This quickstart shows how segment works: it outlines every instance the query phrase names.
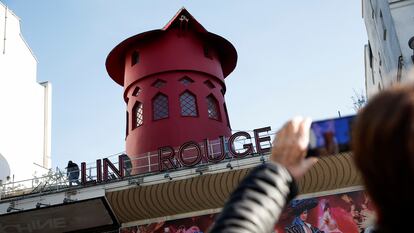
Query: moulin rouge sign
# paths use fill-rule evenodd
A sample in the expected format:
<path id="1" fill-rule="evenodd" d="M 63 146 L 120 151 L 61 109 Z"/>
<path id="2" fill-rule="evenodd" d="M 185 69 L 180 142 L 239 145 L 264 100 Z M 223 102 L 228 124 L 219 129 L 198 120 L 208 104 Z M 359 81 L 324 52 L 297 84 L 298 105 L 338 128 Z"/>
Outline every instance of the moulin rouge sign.
<path id="1" fill-rule="evenodd" d="M 220 155 L 216 156 L 211 155 L 208 150 L 208 140 L 206 139 L 202 142 L 203 148 L 196 141 L 190 141 L 186 142 L 180 146 L 177 152 L 170 146 L 163 146 L 158 149 L 158 170 L 161 172 L 170 169 L 176 169 L 179 167 L 192 167 L 200 163 L 203 158 L 207 161 L 213 163 L 217 163 L 225 159 L 227 150 L 233 158 L 242 158 L 249 154 L 258 153 L 265 153 L 270 151 L 269 147 L 262 148 L 261 142 L 270 142 L 270 136 L 262 136 L 259 134 L 271 131 L 271 127 L 264 127 L 253 130 L 255 141 L 255 149 L 252 143 L 247 143 L 243 145 L 244 152 L 235 151 L 234 143 L 237 138 L 242 137 L 246 139 L 251 139 L 251 136 L 248 132 L 242 131 L 237 132 L 231 135 L 226 146 L 226 144 L 223 136 L 220 137 Z M 124 158 L 121 154 L 118 158 L 118 168 L 107 158 L 96 160 L 96 180 L 87 180 L 87 170 L 85 161 L 81 163 L 81 183 L 84 185 L 106 182 L 110 179 L 109 174 L 109 169 L 111 169 L 114 175 L 119 179 L 125 178 Z M 190 161 L 184 158 L 184 151 L 190 149 L 195 153 L 191 155 L 192 160 Z M 188 153 L 186 156 L 189 157 Z"/>

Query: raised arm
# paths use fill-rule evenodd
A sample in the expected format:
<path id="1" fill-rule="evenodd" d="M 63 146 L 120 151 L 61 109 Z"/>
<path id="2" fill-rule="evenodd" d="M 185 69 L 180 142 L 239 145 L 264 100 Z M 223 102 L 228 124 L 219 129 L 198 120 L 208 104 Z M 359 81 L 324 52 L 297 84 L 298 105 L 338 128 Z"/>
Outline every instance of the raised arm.
<path id="1" fill-rule="evenodd" d="M 210 231 L 212 233 L 222 232 L 229 233 L 267 233 L 272 232 L 284 206 L 293 198 L 297 195 L 297 188 L 294 179 L 299 179 L 318 161 L 315 158 L 305 159 L 306 152 L 309 139 L 310 120 L 297 117 L 286 123 L 282 129 L 277 134 L 273 143 L 272 154 L 270 158 L 270 162 L 253 169 L 245 179 L 240 184 L 233 193 L 220 214 Z"/>

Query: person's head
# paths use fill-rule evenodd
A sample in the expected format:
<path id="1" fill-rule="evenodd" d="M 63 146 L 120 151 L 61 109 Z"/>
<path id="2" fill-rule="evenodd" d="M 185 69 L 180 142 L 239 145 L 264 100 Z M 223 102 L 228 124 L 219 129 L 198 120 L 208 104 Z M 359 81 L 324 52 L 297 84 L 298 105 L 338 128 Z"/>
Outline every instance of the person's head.
<path id="1" fill-rule="evenodd" d="M 386 224 L 396 224 L 397 218 L 401 218 L 401 214 L 406 210 L 410 213 L 413 207 L 414 200 L 413 199 L 412 185 L 414 184 L 414 86 L 399 86 L 386 90 L 369 100 L 368 104 L 360 111 L 355 121 L 352 139 L 352 147 L 355 163 L 360 171 L 368 193 L 376 207 L 379 217 L 379 221 Z"/>
<path id="2" fill-rule="evenodd" d="M 299 216 L 302 221 L 306 221 L 308 217 L 308 211 L 306 210 L 304 210 Z"/>
<path id="3" fill-rule="evenodd" d="M 318 205 L 318 201 L 316 199 L 312 198 L 308 199 L 296 200 L 292 200 L 289 204 L 289 207 L 295 216 L 295 218 L 294 222 L 298 220 L 299 219 L 304 222 L 306 219 L 307 221 L 309 209 L 310 210 L 314 208 Z"/>

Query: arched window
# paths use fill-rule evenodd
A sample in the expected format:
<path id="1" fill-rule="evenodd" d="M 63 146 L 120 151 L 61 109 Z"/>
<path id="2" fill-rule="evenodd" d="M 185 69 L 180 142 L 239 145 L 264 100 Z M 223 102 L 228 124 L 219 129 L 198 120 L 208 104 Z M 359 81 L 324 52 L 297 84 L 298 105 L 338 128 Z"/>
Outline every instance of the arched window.
<path id="1" fill-rule="evenodd" d="M 205 85 L 211 89 L 214 89 L 215 87 L 215 86 L 210 80 L 206 80 L 204 83 Z"/>
<path id="2" fill-rule="evenodd" d="M 166 81 L 159 79 L 158 79 L 154 82 L 153 82 L 152 86 L 156 88 L 160 88 L 164 86 L 165 86 L 166 82 Z"/>
<path id="3" fill-rule="evenodd" d="M 165 95 L 161 93 L 159 93 L 154 97 L 152 102 L 153 112 L 153 118 L 154 120 L 158 120 L 166 118 L 169 116 L 169 110 L 168 97 Z"/>
<path id="4" fill-rule="evenodd" d="M 137 101 L 134 105 L 132 110 L 133 116 L 133 129 L 134 129 L 142 125 L 143 123 L 143 104 Z"/>
<path id="5" fill-rule="evenodd" d="M 192 79 L 187 76 L 185 76 L 179 80 L 183 85 L 187 86 L 195 81 L 192 80 Z"/>
<path id="6" fill-rule="evenodd" d="M 181 115 L 184 116 L 198 116 L 197 106 L 196 101 L 196 96 L 190 92 L 188 91 L 186 91 L 180 95 L 179 100 L 180 98 Z"/>
<path id="7" fill-rule="evenodd" d="M 127 110 L 126 115 L 126 138 L 128 136 L 129 132 L 129 113 Z"/>
<path id="8" fill-rule="evenodd" d="M 206 100 L 207 100 L 208 113 L 208 117 L 212 119 L 219 120 L 221 120 L 220 113 L 219 109 L 218 102 L 215 97 L 211 94 L 212 95 L 207 96 Z"/>

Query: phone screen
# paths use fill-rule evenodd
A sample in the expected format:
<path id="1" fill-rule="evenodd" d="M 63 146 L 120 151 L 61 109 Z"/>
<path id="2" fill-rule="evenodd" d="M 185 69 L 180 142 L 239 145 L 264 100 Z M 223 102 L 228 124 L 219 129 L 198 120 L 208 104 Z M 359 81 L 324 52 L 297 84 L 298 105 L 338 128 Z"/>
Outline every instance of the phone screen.
<path id="1" fill-rule="evenodd" d="M 307 156 L 312 156 L 316 157 L 330 155 L 351 150 L 350 149 L 351 135 L 352 122 L 355 116 L 349 116 L 331 119 L 319 121 L 316 121 L 311 124 L 310 135 L 310 141 L 308 149 Z"/>

